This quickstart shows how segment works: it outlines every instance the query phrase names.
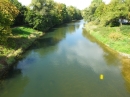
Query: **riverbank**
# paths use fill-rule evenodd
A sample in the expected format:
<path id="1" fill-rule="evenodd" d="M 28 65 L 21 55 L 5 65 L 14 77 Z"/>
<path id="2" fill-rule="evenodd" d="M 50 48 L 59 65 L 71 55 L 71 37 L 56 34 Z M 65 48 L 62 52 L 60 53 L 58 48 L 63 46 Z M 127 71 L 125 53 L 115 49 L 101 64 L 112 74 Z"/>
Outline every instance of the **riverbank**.
<path id="1" fill-rule="evenodd" d="M 16 61 L 25 50 L 37 39 L 43 35 L 44 35 L 44 33 L 33 29 L 32 28 L 22 27 L 17 27 L 12 29 L 12 33 L 13 35 L 9 37 L 8 38 L 6 45 L 0 45 L 0 78 L 3 74 L 4 76 L 5 71 L 9 69 L 12 65 L 12 64 L 16 62 Z"/>
<path id="2" fill-rule="evenodd" d="M 88 23 L 85 25 L 85 29 L 93 36 L 98 40 L 100 41 L 107 46 L 118 52 L 120 55 L 130 58 L 130 29 L 129 31 L 130 27 L 129 25 L 124 25 L 121 27 L 104 27 L 91 24 L 93 23 Z"/>

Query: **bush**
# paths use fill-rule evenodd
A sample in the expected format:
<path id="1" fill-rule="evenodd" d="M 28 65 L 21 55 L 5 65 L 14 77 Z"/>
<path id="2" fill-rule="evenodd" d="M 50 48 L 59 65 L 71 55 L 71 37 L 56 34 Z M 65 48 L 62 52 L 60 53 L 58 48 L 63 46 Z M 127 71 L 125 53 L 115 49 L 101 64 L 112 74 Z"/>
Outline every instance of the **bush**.
<path id="1" fill-rule="evenodd" d="M 115 40 L 121 40 L 122 38 L 122 37 L 121 33 L 117 32 L 114 32 L 109 34 L 109 38 Z"/>
<path id="2" fill-rule="evenodd" d="M 9 65 L 13 63 L 14 61 L 15 63 L 15 58 L 13 57 L 8 58 L 6 61 L 7 61 L 7 65 L 8 63 Z"/>

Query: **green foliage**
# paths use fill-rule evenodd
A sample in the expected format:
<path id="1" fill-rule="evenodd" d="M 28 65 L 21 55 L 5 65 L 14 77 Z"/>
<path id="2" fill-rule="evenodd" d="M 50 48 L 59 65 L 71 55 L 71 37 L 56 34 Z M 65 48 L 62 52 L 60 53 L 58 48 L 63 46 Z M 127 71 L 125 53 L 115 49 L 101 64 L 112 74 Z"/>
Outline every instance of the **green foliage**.
<path id="1" fill-rule="evenodd" d="M 103 23 L 103 25 L 107 25 L 110 24 L 110 26 L 117 26 L 115 25 L 119 26 L 119 21 L 118 23 L 119 19 L 123 19 L 127 17 L 128 13 L 128 9 L 125 5 L 125 3 L 121 2 L 120 3 L 119 0 L 118 0 L 118 2 L 117 1 L 114 1 L 112 2 L 108 5 L 107 6 L 106 10 L 108 11 L 106 13 L 102 15 L 101 23 Z"/>
<path id="2" fill-rule="evenodd" d="M 87 22 L 94 21 L 96 20 L 96 18 L 94 14 L 95 14 L 95 12 L 98 7 L 102 2 L 102 0 L 93 0 L 90 6 L 89 7 L 84 9 L 82 13 L 83 17 Z"/>
<path id="3" fill-rule="evenodd" d="M 19 0 L 10 0 L 10 1 L 13 5 L 17 7 L 17 8 L 20 12 L 19 13 L 15 19 L 14 24 L 13 22 L 13 26 L 15 26 L 24 25 L 25 23 L 25 15 L 24 15 L 27 10 L 28 9 L 24 6 L 21 6 L 23 5 L 19 2 L 17 1 Z"/>
<path id="4" fill-rule="evenodd" d="M 129 5 L 130 0 L 111 0 L 111 2 L 107 5 L 103 2 L 101 1 L 103 0 L 93 0 L 90 6 L 89 7 L 89 8 L 84 9 L 82 13 L 83 13 L 83 15 L 84 19 L 88 21 L 88 22 L 93 21 L 94 21 L 98 24 L 102 25 L 103 26 L 108 26 L 106 25 L 113 26 L 117 26 L 122 25 L 122 20 L 125 19 L 130 19 L 130 3 Z M 119 19 L 121 20 L 119 23 Z"/>
<path id="5" fill-rule="evenodd" d="M 120 27 L 121 33 L 126 36 L 129 37 L 130 37 L 130 26 L 128 25 L 122 25 L 124 26 Z"/>
<path id="6" fill-rule="evenodd" d="M 0 58 L 6 56 L 12 52 L 16 52 L 16 50 L 18 50 L 20 48 L 25 49 L 30 46 L 30 45 L 35 39 L 41 35 L 42 35 L 42 32 L 39 32 L 31 28 L 25 27 L 16 27 L 12 29 L 12 34 L 7 40 L 7 44 L 5 45 L 0 45 Z M 17 53 L 16 55 L 18 55 Z"/>
<path id="7" fill-rule="evenodd" d="M 3 64 L 0 64 L 0 69 L 4 68 Z"/>
<path id="8" fill-rule="evenodd" d="M 130 54 L 130 50 L 129 50 L 130 48 L 130 44 L 129 46 L 130 42 L 130 30 L 129 32 L 130 27 L 128 25 L 124 25 L 121 27 L 102 27 L 104 26 L 100 27 L 94 27 L 92 28 L 92 26 L 87 24 L 86 27 L 87 27 L 86 30 L 89 31 L 90 31 L 91 35 L 92 35 L 97 39 L 111 48 L 112 48 L 117 51 Z M 91 29 L 89 29 L 90 27 Z"/>
<path id="9" fill-rule="evenodd" d="M 125 0 L 125 4 L 128 8 L 128 12 L 129 10 L 128 14 L 127 19 L 130 20 L 130 0 Z"/>
<path id="10" fill-rule="evenodd" d="M 24 27 L 16 27 L 18 28 L 13 28 L 12 31 L 13 36 L 17 36 L 17 35 L 21 37 L 29 37 L 27 36 L 34 32 L 34 30 L 30 28 Z"/>
<path id="11" fill-rule="evenodd" d="M 27 23 L 28 23 L 30 27 L 34 27 L 33 28 L 38 30 L 45 31 L 54 26 L 57 25 L 67 22 L 74 20 L 80 19 L 82 18 L 80 10 L 79 10 L 72 6 L 66 7 L 66 5 L 61 3 L 54 2 L 53 0 L 32 0 L 32 2 L 30 6 L 30 8 L 26 13 L 26 17 L 25 19 Z"/>
<path id="12" fill-rule="evenodd" d="M 8 37 L 7 36 L 11 34 L 11 31 L 10 26 L 12 25 L 15 18 L 19 12 L 15 6 L 11 4 L 8 0 L 4 0 L 0 1 L 0 45 L 5 44 L 6 41 Z"/>
<path id="13" fill-rule="evenodd" d="M 6 60 L 8 65 L 9 65 L 15 62 L 15 58 L 13 57 L 11 57 Z"/>

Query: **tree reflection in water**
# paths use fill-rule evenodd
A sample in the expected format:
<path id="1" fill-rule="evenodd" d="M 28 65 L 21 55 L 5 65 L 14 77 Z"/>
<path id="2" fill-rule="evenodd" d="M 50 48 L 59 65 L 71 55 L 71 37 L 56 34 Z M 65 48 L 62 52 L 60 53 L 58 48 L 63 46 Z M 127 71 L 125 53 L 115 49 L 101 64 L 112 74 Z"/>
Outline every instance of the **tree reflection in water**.
<path id="1" fill-rule="evenodd" d="M 84 29 L 83 28 L 83 33 L 82 33 L 84 37 L 88 38 L 91 42 L 97 43 L 103 50 L 105 52 L 104 55 L 103 55 L 105 60 L 108 65 L 118 65 L 113 63 L 117 63 L 119 64 L 121 63 L 117 61 L 120 60 L 118 58 L 119 54 L 108 47 L 106 46 L 96 39 L 91 35 L 88 33 L 90 32 L 88 32 Z"/>
<path id="2" fill-rule="evenodd" d="M 12 68 L 8 74 L 9 74 L 6 78 L 1 80 L 0 85 L 0 91 L 3 93 L 0 93 L 0 97 L 18 97 L 24 92 L 24 88 L 26 87 L 29 82 L 28 77 L 27 76 L 23 76 L 21 70 L 20 69 Z"/>
<path id="3" fill-rule="evenodd" d="M 87 32 L 84 28 L 82 35 L 83 33 L 83 36 L 88 38 L 91 42 L 98 43 L 98 45 L 102 47 L 104 51 L 104 52 L 108 52 L 109 50 L 109 53 L 105 54 L 104 55 L 104 59 L 105 59 L 107 64 L 110 65 L 116 65 L 112 63 L 117 63 L 117 61 L 119 65 L 120 64 L 122 68 L 121 68 L 124 80 L 125 80 L 125 85 L 127 90 L 130 92 L 130 59 L 129 59 L 125 57 L 120 57 L 120 55 L 116 52 L 111 49 L 103 44 L 97 40 L 92 36 L 88 33 L 90 32 Z"/>
<path id="4" fill-rule="evenodd" d="M 122 69 L 122 73 L 125 80 L 125 84 L 128 91 L 130 92 L 130 59 L 126 58 L 122 58 L 121 62 L 122 61 L 123 68 Z"/>

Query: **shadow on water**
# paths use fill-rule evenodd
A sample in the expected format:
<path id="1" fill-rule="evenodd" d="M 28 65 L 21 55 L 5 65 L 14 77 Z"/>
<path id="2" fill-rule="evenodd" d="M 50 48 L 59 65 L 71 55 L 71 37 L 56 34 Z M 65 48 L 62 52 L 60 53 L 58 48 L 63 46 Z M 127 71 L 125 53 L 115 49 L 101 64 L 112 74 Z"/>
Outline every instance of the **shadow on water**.
<path id="1" fill-rule="evenodd" d="M 42 37 L 40 38 L 32 44 L 32 45 L 28 50 L 28 51 L 34 49 L 41 49 L 42 53 L 41 52 L 39 53 L 43 55 L 45 52 L 47 54 L 49 52 L 55 51 L 57 49 L 57 45 L 60 41 L 66 37 L 66 31 L 63 30 L 63 28 L 54 28 L 52 29 Z M 42 50 L 43 49 L 45 50 Z"/>
<path id="2" fill-rule="evenodd" d="M 1 94 L 0 92 L 0 97 L 9 97 L 7 96 L 14 97 L 19 97 L 24 91 L 24 89 L 29 82 L 29 80 L 27 76 L 23 76 L 21 70 L 22 69 L 16 69 L 14 66 L 11 70 L 10 68 L 9 74 L 5 79 L 1 79 L 0 82 L 0 90 Z"/>
<path id="3" fill-rule="evenodd" d="M 46 33 L 50 33 L 54 31 L 59 28 L 67 27 L 67 24 L 60 24 L 62 25 L 57 25 L 47 31 L 46 32 Z"/>
<path id="4" fill-rule="evenodd" d="M 78 29 L 80 26 L 80 24 L 76 24 L 76 26 L 74 23 L 70 23 L 68 24 L 64 24 L 60 26 L 59 26 L 56 28 L 54 28 L 48 31 L 48 33 L 47 33 L 42 37 L 35 42 L 34 42 L 30 48 L 31 49 L 46 48 L 47 48 L 51 46 L 55 46 L 62 40 L 66 38 L 67 33 L 74 33 L 76 29 Z M 69 24 L 69 28 L 68 26 Z"/>

